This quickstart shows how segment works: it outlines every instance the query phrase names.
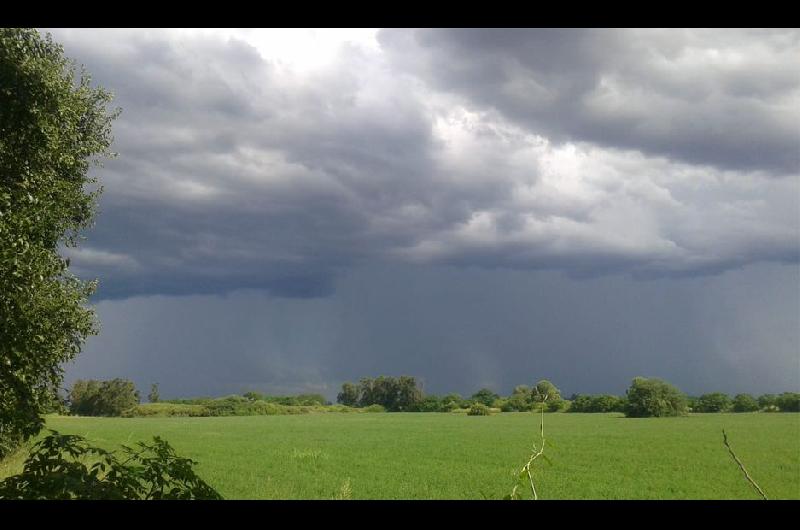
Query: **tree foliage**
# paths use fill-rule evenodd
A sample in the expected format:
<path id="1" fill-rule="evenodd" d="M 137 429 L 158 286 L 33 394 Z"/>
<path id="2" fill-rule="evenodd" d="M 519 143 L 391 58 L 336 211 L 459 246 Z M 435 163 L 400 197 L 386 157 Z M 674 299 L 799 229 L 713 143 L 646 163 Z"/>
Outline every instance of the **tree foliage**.
<path id="1" fill-rule="evenodd" d="M 77 246 L 79 233 L 91 224 L 100 190 L 88 171 L 104 157 L 110 156 L 111 122 L 117 116 L 106 109 L 111 97 L 104 89 L 92 87 L 87 73 L 76 74 L 75 64 L 64 57 L 62 47 L 32 29 L 4 29 L 0 30 L 0 367 L 0 457 L 21 441 L 38 433 L 42 427 L 41 413 L 52 400 L 63 378 L 61 364 L 75 357 L 87 336 L 96 333 L 97 327 L 93 312 L 84 305 L 95 288 L 95 282 L 81 281 L 68 271 L 69 262 L 59 254 L 60 247 Z"/>
<path id="2" fill-rule="evenodd" d="M 785 392 L 777 396 L 776 403 L 781 412 L 800 412 L 800 393 Z"/>
<path id="3" fill-rule="evenodd" d="M 74 435 L 63 435 L 51 430 L 51 434 L 36 444 L 25 463 L 23 473 L 0 481 L 0 499 L 90 499 L 94 500 L 127 499 L 147 500 L 152 499 L 196 499 L 215 500 L 223 498 L 216 491 L 195 474 L 192 468 L 197 462 L 176 455 L 172 447 L 157 436 L 151 445 L 140 441 L 137 448 L 123 446 L 124 460 L 118 459 L 114 453 L 90 445 L 82 437 Z"/>
<path id="4" fill-rule="evenodd" d="M 491 390 L 487 388 L 482 388 L 472 395 L 470 399 L 474 402 L 481 403 L 487 407 L 491 407 L 495 400 L 499 398 L 500 396 Z"/>
<path id="5" fill-rule="evenodd" d="M 750 412 L 757 411 L 759 408 L 758 402 L 756 400 L 752 395 L 748 394 L 737 394 L 733 399 L 732 403 L 732 407 L 734 412 Z"/>
<path id="6" fill-rule="evenodd" d="M 75 357 L 87 336 L 97 332 L 94 314 L 85 304 L 96 283 L 78 280 L 68 271 L 69 262 L 59 254 L 59 246 L 77 246 L 79 232 L 91 224 L 100 188 L 90 190 L 96 179 L 88 175 L 89 168 L 103 157 L 111 155 L 111 123 L 116 114 L 106 110 L 111 95 L 99 88 L 93 88 L 86 72 L 76 76 L 74 63 L 64 57 L 62 48 L 48 36 L 43 38 L 36 30 L 2 28 L 0 35 L 0 364 L 0 457 L 20 442 L 38 433 L 42 427 L 41 414 L 52 401 L 63 378 L 61 364 Z"/>
<path id="7" fill-rule="evenodd" d="M 562 400 L 559 389 L 554 384 L 547 380 L 540 380 L 532 389 L 532 398 L 534 402 L 542 402 L 546 399 L 550 403 Z"/>
<path id="8" fill-rule="evenodd" d="M 696 412 L 712 413 L 721 412 L 726 412 L 731 408 L 732 404 L 730 397 L 726 394 L 718 392 L 700 395 L 693 409 Z"/>
<path id="9" fill-rule="evenodd" d="M 139 404 L 140 400 L 139 394 L 132 381 L 117 378 L 109 381 L 85 380 L 76 380 L 69 395 L 70 413 L 85 416 L 119 416 L 125 411 Z"/>
<path id="10" fill-rule="evenodd" d="M 158 383 L 151 384 L 151 389 L 147 397 L 150 403 L 158 403 L 160 400 L 160 396 L 158 387 Z"/>
<path id="11" fill-rule="evenodd" d="M 347 382 L 343 384 L 342 390 L 336 398 L 339 403 L 350 406 L 367 407 L 371 405 L 380 405 L 390 411 L 411 411 L 416 410 L 418 405 L 423 399 L 424 395 L 415 378 L 410 376 L 402 376 L 398 378 L 383 376 L 375 378 L 366 377 L 361 379 L 358 384 Z"/>
<path id="12" fill-rule="evenodd" d="M 631 387 L 626 391 L 627 401 L 625 412 L 627 417 L 652 417 L 679 416 L 688 414 L 686 396 L 676 388 L 663 380 L 653 378 L 635 377 L 632 382 Z"/>
<path id="13" fill-rule="evenodd" d="M 477 401 L 472 404 L 467 412 L 467 415 L 474 416 L 483 416 L 490 415 L 491 411 L 489 407 L 482 403 Z"/>
<path id="14" fill-rule="evenodd" d="M 570 405 L 569 412 L 593 413 L 624 412 L 626 403 L 624 398 L 618 396 L 606 394 L 600 395 L 579 395 L 573 397 Z"/>
<path id="15" fill-rule="evenodd" d="M 342 386 L 342 391 L 337 396 L 337 402 L 344 405 L 354 407 L 358 405 L 360 393 L 358 385 L 346 381 Z"/>

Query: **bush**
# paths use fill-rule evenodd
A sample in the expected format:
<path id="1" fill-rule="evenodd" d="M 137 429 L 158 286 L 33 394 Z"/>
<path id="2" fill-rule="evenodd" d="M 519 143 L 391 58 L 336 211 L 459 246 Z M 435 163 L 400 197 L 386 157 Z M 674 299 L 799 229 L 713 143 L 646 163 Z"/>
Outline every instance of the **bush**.
<path id="1" fill-rule="evenodd" d="M 203 417 L 212 415 L 208 408 L 202 405 L 194 405 L 167 403 L 155 403 L 141 404 L 128 409 L 121 414 L 124 417 Z"/>
<path id="2" fill-rule="evenodd" d="M 460 404 L 454 400 L 452 400 L 445 402 L 444 403 L 444 399 L 440 409 L 442 413 L 443 412 L 451 412 L 460 408 Z"/>
<path id="3" fill-rule="evenodd" d="M 487 416 L 491 414 L 490 408 L 482 403 L 476 403 L 473 403 L 467 412 L 467 415 L 474 416 Z"/>
<path id="4" fill-rule="evenodd" d="M 687 404 L 685 395 L 672 385 L 660 379 L 649 379 L 641 377 L 637 377 L 633 379 L 631 387 L 627 391 L 627 404 L 625 412 L 627 417 L 655 417 L 678 416 L 687 414 Z"/>
<path id="5" fill-rule="evenodd" d="M 159 437 L 154 437 L 153 444 L 138 442 L 139 450 L 123 446 L 126 457 L 122 462 L 115 457 L 114 453 L 89 445 L 82 437 L 74 435 L 62 435 L 53 430 L 51 434 L 36 444 L 24 465 L 24 472 L 0 482 L 0 499 L 46 499 L 55 500 L 78 499 L 92 500 L 125 499 L 149 500 L 154 499 L 194 499 L 217 500 L 223 497 L 195 474 L 192 468 L 197 462 L 177 456 L 171 446 Z M 84 460 L 96 460 L 98 456 L 100 460 L 88 467 Z"/>
<path id="6" fill-rule="evenodd" d="M 379 413 L 386 412 L 386 408 L 383 406 L 378 404 L 374 404 L 363 408 L 364 413 L 365 412 L 372 413 Z"/>

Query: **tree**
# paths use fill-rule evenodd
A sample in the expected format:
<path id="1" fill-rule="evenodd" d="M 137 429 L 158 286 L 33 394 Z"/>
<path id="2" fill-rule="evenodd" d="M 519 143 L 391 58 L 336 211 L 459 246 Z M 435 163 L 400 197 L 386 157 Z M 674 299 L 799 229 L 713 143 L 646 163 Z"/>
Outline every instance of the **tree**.
<path id="1" fill-rule="evenodd" d="M 779 395 L 775 401 L 781 412 L 800 412 L 800 393 L 785 392 Z"/>
<path id="2" fill-rule="evenodd" d="M 777 407 L 777 401 L 778 397 L 773 394 L 762 394 L 758 399 L 758 404 L 761 409 L 766 409 L 770 407 Z"/>
<path id="3" fill-rule="evenodd" d="M 441 398 L 441 404 L 442 402 L 441 409 L 444 412 L 449 412 L 456 409 L 463 408 L 467 406 L 464 400 L 460 394 L 456 393 L 450 393 Z"/>
<path id="4" fill-rule="evenodd" d="M 396 388 L 397 396 L 395 402 L 396 410 L 403 411 L 409 411 L 414 409 L 418 403 L 422 401 L 423 397 L 422 389 L 418 387 L 418 384 L 415 378 L 411 376 L 400 376 L 396 383 Z"/>
<path id="5" fill-rule="evenodd" d="M 358 389 L 359 400 L 357 405 L 360 407 L 365 407 L 377 403 L 376 398 L 377 397 L 374 391 L 374 383 L 372 378 L 364 377 L 359 380 Z"/>
<path id="6" fill-rule="evenodd" d="M 758 402 L 756 400 L 752 395 L 748 394 L 737 394 L 733 400 L 732 405 L 734 412 L 750 412 L 757 411 L 759 408 Z"/>
<path id="7" fill-rule="evenodd" d="M 106 107 L 112 97 L 103 89 L 92 87 L 85 71 L 76 76 L 74 63 L 64 57 L 62 47 L 33 29 L 5 29 L 0 29 L 0 324 L 0 458 L 22 441 L 38 433 L 44 424 L 41 415 L 53 398 L 63 379 L 62 364 L 76 357 L 87 337 L 98 331 L 94 313 L 85 306 L 97 283 L 78 280 L 68 269 L 69 261 L 59 254 L 60 247 L 77 247 L 79 233 L 91 225 L 100 189 L 87 171 L 104 157 L 110 156 L 111 123 L 118 113 L 109 113 Z"/>
<path id="8" fill-rule="evenodd" d="M 550 412 L 555 412 L 561 409 L 563 405 L 563 401 L 561 397 L 560 392 L 554 384 L 547 380 L 540 380 L 532 389 L 531 394 L 531 398 L 534 405 L 534 410 L 539 411 L 543 407 Z"/>
<path id="9" fill-rule="evenodd" d="M 543 402 L 546 396 L 548 402 L 561 401 L 561 397 L 560 392 L 554 384 L 547 380 L 541 380 L 532 388 L 532 398 L 534 402 Z"/>
<path id="10" fill-rule="evenodd" d="M 122 412 L 139 404 L 139 394 L 132 381 L 121 379 L 115 379 L 110 381 L 80 380 L 76 381 L 70 394 L 70 411 L 74 414 L 89 416 L 119 416 Z"/>
<path id="11" fill-rule="evenodd" d="M 531 409 L 533 401 L 532 389 L 526 385 L 519 385 L 514 388 L 512 393 L 501 408 L 504 412 L 509 411 L 527 411 Z"/>
<path id="12" fill-rule="evenodd" d="M 486 406 L 486 407 L 490 407 L 496 399 L 498 399 L 500 396 L 487 388 L 482 388 L 471 396 L 471 400 L 474 402 L 480 403 Z"/>
<path id="13" fill-rule="evenodd" d="M 715 393 L 704 394 L 699 397 L 694 410 L 698 412 L 714 413 L 715 412 L 726 412 L 731 406 L 731 401 L 728 395 L 717 392 Z"/>
<path id="14" fill-rule="evenodd" d="M 155 403 L 159 402 L 160 398 L 159 392 L 158 389 L 158 383 L 153 383 L 151 386 L 151 390 L 149 394 L 148 395 L 148 401 L 151 403 Z"/>
<path id="15" fill-rule="evenodd" d="M 663 380 L 654 378 L 650 379 L 642 377 L 636 377 L 627 391 L 627 402 L 625 413 L 627 417 L 658 417 L 687 415 L 686 396 L 676 388 Z"/>

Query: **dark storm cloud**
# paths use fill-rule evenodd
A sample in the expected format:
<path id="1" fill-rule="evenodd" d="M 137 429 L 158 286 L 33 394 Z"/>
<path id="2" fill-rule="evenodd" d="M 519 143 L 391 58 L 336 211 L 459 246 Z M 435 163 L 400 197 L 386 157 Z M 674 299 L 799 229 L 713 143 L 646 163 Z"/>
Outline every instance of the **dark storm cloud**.
<path id="1" fill-rule="evenodd" d="M 378 37 L 398 69 L 418 75 L 433 87 L 461 94 L 478 105 L 495 108 L 525 127 L 558 140 L 584 140 L 607 146 L 627 148 L 695 163 L 710 164 L 727 169 L 763 170 L 778 175 L 796 175 L 800 166 L 800 33 L 796 30 L 700 30 L 506 29 L 396 30 L 383 30 Z"/>
<path id="2" fill-rule="evenodd" d="M 339 278 L 330 297 L 311 300 L 279 299 L 254 290 L 224 296 L 152 297 L 105 301 L 96 305 L 103 328 L 68 370 L 68 383 L 78 377 L 131 377 L 142 390 L 159 381 L 162 397 L 240 393 L 250 390 L 276 393 L 314 391 L 334 399 L 342 382 L 366 376 L 411 374 L 423 381 L 426 392 L 471 394 L 484 385 L 507 395 L 517 384 L 532 384 L 543 377 L 554 381 L 568 397 L 572 392 L 621 394 L 636 375 L 666 378 L 691 395 L 714 391 L 764 393 L 799 389 L 800 371 L 798 360 L 800 300 L 794 288 L 800 279 L 796 265 L 757 265 L 715 276 L 633 282 L 617 274 L 574 281 L 557 273 L 436 267 L 376 267 L 352 269 Z"/>
<path id="3" fill-rule="evenodd" d="M 644 278 L 716 273 L 762 261 L 797 262 L 800 257 L 796 154 L 797 80 L 792 64 L 797 45 L 796 33 L 656 32 L 386 31 L 380 35 L 385 52 L 346 46 L 330 65 L 305 73 L 263 58 L 247 41 L 206 36 L 181 37 L 158 31 L 53 31 L 69 56 L 85 64 L 97 83 L 113 91 L 123 112 L 114 127 L 118 156 L 100 172 L 105 189 L 96 225 L 83 248 L 71 252 L 76 273 L 101 278 L 100 298 L 121 298 L 142 294 L 209 294 L 259 288 L 277 296 L 305 298 L 331 295 L 338 277 L 355 267 L 384 262 L 409 262 L 519 269 L 553 269 L 584 277 L 621 272 Z"/>

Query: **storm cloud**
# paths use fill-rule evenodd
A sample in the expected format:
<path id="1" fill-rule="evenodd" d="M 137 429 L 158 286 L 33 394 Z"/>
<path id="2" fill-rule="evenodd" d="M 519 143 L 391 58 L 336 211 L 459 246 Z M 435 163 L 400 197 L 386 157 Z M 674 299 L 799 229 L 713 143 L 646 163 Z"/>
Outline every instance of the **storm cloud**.
<path id="1" fill-rule="evenodd" d="M 231 389 L 241 373 L 258 373 L 273 386 L 327 385 L 356 375 L 332 367 L 361 365 L 363 374 L 402 369 L 429 374 L 437 388 L 447 386 L 438 362 L 456 363 L 455 350 L 472 351 L 472 368 L 461 370 L 461 385 L 496 370 L 496 384 L 509 385 L 511 360 L 532 355 L 520 345 L 537 342 L 554 356 L 549 372 L 574 365 L 591 342 L 602 352 L 585 363 L 623 354 L 611 322 L 582 342 L 570 342 L 595 324 L 576 300 L 562 307 L 557 326 L 532 332 L 502 308 L 504 296 L 484 293 L 498 311 L 465 317 L 456 293 L 477 281 L 512 296 L 514 282 L 532 282 L 557 297 L 548 285 L 579 292 L 599 311 L 609 285 L 638 301 L 647 296 L 668 300 L 670 290 L 693 289 L 710 297 L 725 297 L 721 279 L 742 275 L 782 299 L 761 305 L 764 324 L 779 317 L 784 340 L 763 332 L 754 348 L 767 348 L 784 374 L 800 380 L 797 334 L 787 331 L 786 319 L 800 319 L 796 289 L 800 241 L 800 33 L 795 30 L 560 30 L 556 29 L 336 31 L 49 29 L 74 60 L 85 65 L 96 83 L 112 91 L 122 112 L 114 127 L 116 157 L 97 170 L 104 188 L 98 219 L 82 247 L 68 250 L 77 275 L 101 279 L 97 298 L 102 319 L 127 321 L 143 307 L 160 316 L 181 311 L 202 323 L 230 310 L 230 328 L 218 329 L 218 336 L 248 335 L 249 320 L 286 311 L 298 320 L 281 326 L 305 337 L 301 324 L 313 313 L 329 331 L 314 342 L 280 346 L 290 336 L 257 335 L 262 349 L 247 340 L 228 345 Z M 706 312 L 694 322 L 674 299 L 647 319 L 630 314 L 641 348 L 651 350 L 641 371 L 671 348 L 722 356 Z M 384 347 L 399 340 L 396 330 L 374 316 L 386 309 L 387 321 L 403 317 L 390 311 L 391 290 L 367 307 L 350 299 L 366 285 L 379 285 L 382 280 L 406 286 L 448 284 L 448 295 L 418 303 L 437 308 L 429 332 L 420 320 L 402 332 L 415 354 Z M 674 337 L 656 348 L 642 337 L 682 313 L 687 344 Z M 85 358 L 94 358 L 100 343 L 133 362 L 150 341 L 130 334 L 117 347 L 96 338 Z M 458 326 L 475 328 L 479 322 L 513 330 L 451 342 Z M 207 350 L 163 331 L 152 335 L 181 352 Z M 308 364 L 285 364 L 284 375 L 270 379 L 253 366 L 283 366 L 283 354 Z M 335 318 L 352 309 L 354 319 L 369 322 L 369 332 Z M 514 311 L 533 311 L 538 302 L 534 291 Z M 187 310 L 198 300 L 212 308 L 207 316 Z M 771 275 L 777 273 L 788 290 L 779 295 Z M 417 354 L 421 364 L 394 362 Z M 742 382 L 746 376 L 732 367 L 729 376 Z M 786 381 L 770 371 L 762 380 Z M 686 295 L 694 308 L 704 297 Z M 415 349 L 408 335 L 422 334 Z M 129 333 L 113 324 L 113 336 Z"/>
<path id="2" fill-rule="evenodd" d="M 302 73 L 265 57 L 243 39 L 150 32 L 81 30 L 59 34 L 69 53 L 87 65 L 97 82 L 115 92 L 122 114 L 115 127 L 117 159 L 105 164 L 102 212 L 85 250 L 73 253 L 77 271 L 104 278 L 99 297 L 170 293 L 222 293 L 241 288 L 263 288 L 282 296 L 326 296 L 336 275 L 357 264 L 400 261 L 557 270 L 584 276 L 621 271 L 650 276 L 712 273 L 761 261 L 798 261 L 798 117 L 800 86 L 797 32 L 754 33 L 515 30 L 379 32 L 380 49 L 344 45 L 329 65 Z M 604 92 L 604 83 L 617 83 L 616 93 Z"/>

